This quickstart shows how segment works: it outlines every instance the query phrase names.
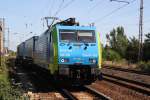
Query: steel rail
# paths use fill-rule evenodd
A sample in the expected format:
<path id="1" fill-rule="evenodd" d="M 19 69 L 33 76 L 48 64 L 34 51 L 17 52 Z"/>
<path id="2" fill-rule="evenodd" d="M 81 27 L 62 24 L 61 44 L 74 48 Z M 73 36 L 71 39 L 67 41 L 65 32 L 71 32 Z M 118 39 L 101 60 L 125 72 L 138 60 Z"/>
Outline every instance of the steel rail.
<path id="1" fill-rule="evenodd" d="M 94 89 L 89 86 L 84 86 L 83 88 L 87 91 L 92 94 L 97 98 L 95 99 L 102 100 L 113 100 L 113 99 L 98 91 Z"/>
<path id="2" fill-rule="evenodd" d="M 116 76 L 104 73 L 102 73 L 104 77 L 105 76 L 113 78 L 124 81 L 128 82 L 141 86 L 141 87 L 150 88 L 150 84 L 145 83 L 133 80 L 129 79 Z"/>
<path id="3" fill-rule="evenodd" d="M 102 68 L 106 69 L 104 68 L 109 69 L 121 71 L 133 73 L 143 75 L 148 75 L 149 77 L 150 73 L 146 72 L 140 71 L 129 69 L 119 68 L 111 66 L 112 67 L 108 66 L 105 66 Z"/>
<path id="4" fill-rule="evenodd" d="M 66 99 L 71 100 L 78 100 L 73 94 L 72 96 L 72 92 L 71 94 L 67 89 L 61 89 L 61 91 L 60 89 L 61 93 Z"/>
<path id="5" fill-rule="evenodd" d="M 142 83 L 132 80 L 125 79 L 120 77 L 115 76 L 106 74 L 103 73 L 103 79 L 110 82 L 121 85 L 132 90 L 135 90 L 136 91 L 147 95 L 150 96 L 150 92 L 149 85 L 147 84 L 144 85 L 148 85 L 148 87 L 143 85 L 145 84 L 143 83 Z"/>

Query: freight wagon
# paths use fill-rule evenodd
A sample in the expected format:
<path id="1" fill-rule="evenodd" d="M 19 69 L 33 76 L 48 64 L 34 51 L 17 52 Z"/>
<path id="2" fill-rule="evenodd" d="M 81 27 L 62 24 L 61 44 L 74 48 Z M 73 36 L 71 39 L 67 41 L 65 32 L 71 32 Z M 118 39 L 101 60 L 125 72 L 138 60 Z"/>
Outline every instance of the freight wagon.
<path id="1" fill-rule="evenodd" d="M 33 62 L 34 55 L 35 47 L 35 43 L 38 39 L 38 36 L 34 36 L 29 39 L 25 41 L 24 52 L 24 62 L 30 64 L 34 63 Z"/>
<path id="2" fill-rule="evenodd" d="M 15 63 L 18 64 L 22 64 L 22 63 L 24 60 L 24 52 L 25 48 L 24 50 L 25 46 L 25 42 L 23 42 L 17 46 L 17 55 Z"/>

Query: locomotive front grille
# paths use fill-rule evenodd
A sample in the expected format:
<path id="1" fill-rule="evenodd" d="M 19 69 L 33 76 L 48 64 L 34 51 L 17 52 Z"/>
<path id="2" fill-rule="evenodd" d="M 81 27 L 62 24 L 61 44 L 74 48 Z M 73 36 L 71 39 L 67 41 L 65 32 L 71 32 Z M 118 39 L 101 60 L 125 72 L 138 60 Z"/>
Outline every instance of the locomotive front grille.
<path id="1" fill-rule="evenodd" d="M 60 75 L 68 77 L 69 79 L 78 80 L 88 80 L 95 79 L 98 74 L 99 71 L 97 67 L 92 66 L 88 65 L 70 65 L 66 66 L 65 64 L 65 67 L 63 67 L 59 68 L 59 73 Z"/>

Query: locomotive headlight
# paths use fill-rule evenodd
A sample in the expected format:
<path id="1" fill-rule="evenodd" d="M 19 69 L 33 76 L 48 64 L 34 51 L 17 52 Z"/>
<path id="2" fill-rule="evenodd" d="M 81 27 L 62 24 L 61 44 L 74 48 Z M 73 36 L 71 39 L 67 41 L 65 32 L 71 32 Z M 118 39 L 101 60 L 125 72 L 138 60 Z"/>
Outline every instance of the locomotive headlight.
<path id="1" fill-rule="evenodd" d="M 64 61 L 64 59 L 61 59 L 62 64 Z"/>
<path id="2" fill-rule="evenodd" d="M 90 57 L 89 62 L 95 64 L 96 63 L 96 59 L 91 58 Z"/>
<path id="3" fill-rule="evenodd" d="M 63 63 L 69 62 L 69 59 L 67 58 L 62 58 L 60 61 Z"/>
<path id="4" fill-rule="evenodd" d="M 97 60 L 93 59 L 93 63 L 96 63 L 96 61 Z"/>

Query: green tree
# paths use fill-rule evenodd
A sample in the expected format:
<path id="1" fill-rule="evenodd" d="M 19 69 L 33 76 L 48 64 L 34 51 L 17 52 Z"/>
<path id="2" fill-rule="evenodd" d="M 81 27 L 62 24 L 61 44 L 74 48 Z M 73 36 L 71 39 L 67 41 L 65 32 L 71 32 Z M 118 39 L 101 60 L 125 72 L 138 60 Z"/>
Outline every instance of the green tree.
<path id="1" fill-rule="evenodd" d="M 129 43 L 126 50 L 126 59 L 129 61 L 134 63 L 138 61 L 138 52 L 139 48 L 138 50 L 139 44 L 139 40 L 134 37 L 132 38 L 130 38 Z"/>
<path id="2" fill-rule="evenodd" d="M 106 48 L 102 47 L 102 59 L 103 61 L 107 60 L 107 52 Z"/>
<path id="3" fill-rule="evenodd" d="M 124 32 L 124 28 L 121 26 L 117 27 L 117 28 L 112 30 L 110 33 L 110 44 L 112 49 L 119 53 L 120 56 L 121 54 L 121 57 L 125 58 L 125 56 L 126 52 L 125 54 L 128 44 L 128 39 L 125 34 Z"/>
<path id="4" fill-rule="evenodd" d="M 110 48 L 109 47 L 109 51 L 106 47 L 104 48 L 103 49 L 102 55 L 104 56 L 102 56 L 104 61 L 106 60 L 109 61 L 118 61 L 122 58 L 121 57 L 118 52 L 117 52 L 114 50 Z"/>
<path id="5" fill-rule="evenodd" d="M 116 30 L 114 28 L 110 33 L 110 42 L 111 48 L 115 50 L 116 48 L 117 39 L 116 38 Z"/>
<path id="6" fill-rule="evenodd" d="M 149 33 L 145 35 L 146 37 L 145 42 L 144 40 L 143 53 L 143 60 L 147 61 L 150 60 L 150 33 Z"/>
<path id="7" fill-rule="evenodd" d="M 108 51 L 109 55 L 109 60 L 112 61 L 118 61 L 122 58 L 121 57 L 118 52 L 115 51 L 111 49 Z"/>

